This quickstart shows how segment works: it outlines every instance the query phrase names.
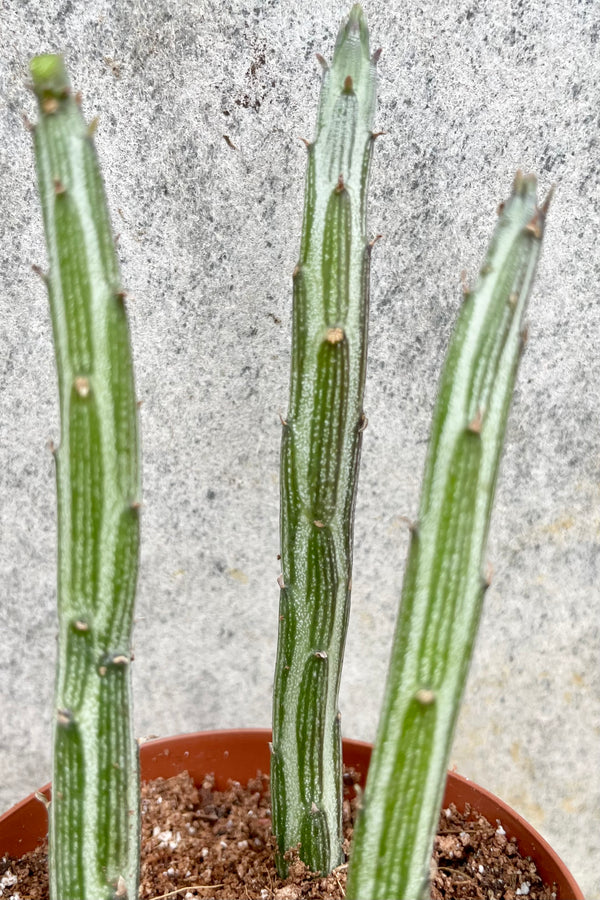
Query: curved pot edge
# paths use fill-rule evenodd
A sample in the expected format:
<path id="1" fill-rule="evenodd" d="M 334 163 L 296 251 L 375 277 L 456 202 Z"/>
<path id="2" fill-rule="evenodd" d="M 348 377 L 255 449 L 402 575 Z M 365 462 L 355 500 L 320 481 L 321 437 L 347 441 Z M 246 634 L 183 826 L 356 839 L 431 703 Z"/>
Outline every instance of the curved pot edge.
<path id="1" fill-rule="evenodd" d="M 140 746 L 142 779 L 146 781 L 158 777 L 167 777 L 187 769 L 197 781 L 208 772 L 215 772 L 217 787 L 224 787 L 229 779 L 243 781 L 255 776 L 257 770 L 268 771 L 271 734 L 269 729 L 230 729 L 190 733 L 147 741 Z M 558 900 L 584 900 L 584 896 L 569 870 L 543 837 L 518 814 L 499 798 L 463 776 L 449 771 L 444 798 L 444 807 L 453 801 L 460 810 L 468 803 L 491 821 L 500 820 L 508 836 L 516 838 L 522 854 L 533 858 L 543 879 L 558 886 Z M 39 795 L 50 796 L 50 784 L 19 802 L 0 817 L 0 855 L 20 856 L 41 841 L 47 832 L 47 814 Z M 372 746 L 366 742 L 344 739 L 344 761 L 357 770 L 363 780 L 366 776 Z"/>

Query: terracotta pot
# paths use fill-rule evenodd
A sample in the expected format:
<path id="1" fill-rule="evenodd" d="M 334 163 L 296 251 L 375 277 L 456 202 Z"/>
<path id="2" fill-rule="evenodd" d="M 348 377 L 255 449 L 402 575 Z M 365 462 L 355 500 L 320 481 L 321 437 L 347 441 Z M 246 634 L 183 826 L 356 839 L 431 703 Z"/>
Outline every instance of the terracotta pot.
<path id="1" fill-rule="evenodd" d="M 142 745 L 140 750 L 142 778 L 147 781 L 157 777 L 168 777 L 186 769 L 198 783 L 207 772 L 214 772 L 217 789 L 225 788 L 229 779 L 245 783 L 259 771 L 268 772 L 270 731 L 261 729 L 248 729 L 187 734 L 152 741 Z M 461 776 L 451 772 L 448 776 L 443 805 L 454 803 L 460 811 L 468 803 L 493 823 L 499 819 L 508 835 L 517 839 L 520 852 L 534 860 L 539 873 L 546 883 L 557 883 L 557 900 L 584 900 L 583 895 L 573 877 L 545 840 L 515 812 L 495 796 Z M 45 838 L 47 829 L 47 815 L 43 804 L 32 794 L 0 817 L 0 855 L 19 856 L 32 849 Z M 344 740 L 344 761 L 359 771 L 364 784 L 372 747 L 364 742 Z M 41 792 L 49 797 L 50 788 L 48 784 Z"/>

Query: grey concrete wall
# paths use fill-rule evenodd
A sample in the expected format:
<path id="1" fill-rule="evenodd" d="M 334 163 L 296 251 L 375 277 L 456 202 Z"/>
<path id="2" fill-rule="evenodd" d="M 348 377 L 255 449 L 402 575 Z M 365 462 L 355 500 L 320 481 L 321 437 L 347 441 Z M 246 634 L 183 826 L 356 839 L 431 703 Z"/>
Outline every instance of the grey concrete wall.
<path id="1" fill-rule="evenodd" d="M 29 267 L 46 263 L 30 141 L 20 115 L 35 116 L 33 99 L 26 89 L 28 58 L 41 51 L 64 51 L 87 117 L 100 116 L 97 138 L 130 308 L 144 447 L 144 508 L 135 669 L 137 732 L 142 735 L 269 723 L 277 617 L 279 417 L 286 408 L 290 337 L 291 275 L 299 245 L 305 152 L 298 136 L 311 137 L 320 82 L 315 51 L 329 56 L 345 6 L 336 2 L 143 2 L 139 0 L 10 1 L 0 9 L 0 309 L 0 807 L 6 807 L 47 779 L 55 633 L 55 537 L 53 464 L 46 442 L 58 439 L 56 386 L 46 292 Z M 529 316 L 530 334 L 511 418 L 489 547 L 494 573 L 452 755 L 457 768 L 512 803 L 546 836 L 569 864 L 588 898 L 600 897 L 598 873 L 600 820 L 599 528 L 600 472 L 598 233 L 600 212 L 598 99 L 600 14 L 595 0 L 391 0 L 366 3 L 374 46 L 382 45 L 377 127 L 388 132 L 375 147 L 370 227 L 385 236 L 374 253 L 368 415 L 357 517 L 353 610 L 341 702 L 345 734 L 373 738 L 408 540 L 402 515 L 414 516 L 438 371 L 461 298 L 460 272 L 475 276 L 501 200 L 518 167 L 539 173 L 541 192 L 558 185 Z"/>

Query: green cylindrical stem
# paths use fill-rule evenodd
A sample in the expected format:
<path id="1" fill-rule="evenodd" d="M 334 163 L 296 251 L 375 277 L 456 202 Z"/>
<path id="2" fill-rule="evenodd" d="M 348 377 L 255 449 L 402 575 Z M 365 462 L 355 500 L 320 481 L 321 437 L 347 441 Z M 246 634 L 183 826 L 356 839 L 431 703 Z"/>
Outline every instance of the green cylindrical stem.
<path id="1" fill-rule="evenodd" d="M 138 753 L 132 730 L 130 669 L 133 610 L 138 561 L 140 488 L 137 415 L 127 320 L 103 186 L 90 133 L 69 85 L 61 56 L 46 55 L 32 59 L 31 70 L 41 118 L 34 130 L 36 163 L 50 267 L 47 280 L 56 353 L 61 415 L 61 444 L 55 453 L 58 503 L 58 610 L 59 628 L 52 800 L 50 807 L 50 880 L 52 900 L 111 900 L 118 898 L 137 899 L 139 862 L 139 796 Z"/>
<path id="2" fill-rule="evenodd" d="M 510 198 L 504 206 L 475 291 L 466 295 L 442 374 L 423 482 L 418 523 L 414 525 L 380 724 L 360 817 L 355 832 L 346 896 L 360 900 L 414 900 L 426 893 L 433 842 L 443 793 L 452 737 L 474 643 L 486 584 L 482 567 L 503 440 L 523 339 L 523 317 L 540 249 L 547 204 L 537 209 L 535 178 L 517 175 Z"/>
<path id="3" fill-rule="evenodd" d="M 368 31 L 361 8 L 355 5 L 339 34 L 331 67 L 325 65 L 315 141 L 310 145 L 300 260 L 294 272 L 292 363 L 289 413 L 283 428 L 281 463 L 281 519 L 282 571 L 279 639 L 275 678 L 272 765 L 273 824 L 279 847 L 278 870 L 286 872 L 285 852 L 299 846 L 301 859 L 314 871 L 328 872 L 342 861 L 341 806 L 342 786 L 338 693 L 350 601 L 353 517 L 362 430 L 368 308 L 368 275 L 370 251 L 366 236 L 366 194 L 373 139 L 372 128 L 376 83 L 376 60 L 370 56 Z"/>

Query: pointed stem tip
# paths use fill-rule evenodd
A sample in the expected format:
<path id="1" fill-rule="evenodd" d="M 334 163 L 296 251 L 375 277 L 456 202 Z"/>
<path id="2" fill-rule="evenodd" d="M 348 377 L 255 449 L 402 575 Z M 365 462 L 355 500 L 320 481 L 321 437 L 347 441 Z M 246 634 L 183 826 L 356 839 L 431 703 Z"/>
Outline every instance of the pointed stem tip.
<path id="1" fill-rule="evenodd" d="M 360 4 L 354 4 L 351 9 L 347 19 L 340 28 L 336 44 L 336 52 L 349 40 L 354 44 L 357 35 L 363 52 L 368 58 L 369 54 L 369 35 L 366 17 Z"/>

